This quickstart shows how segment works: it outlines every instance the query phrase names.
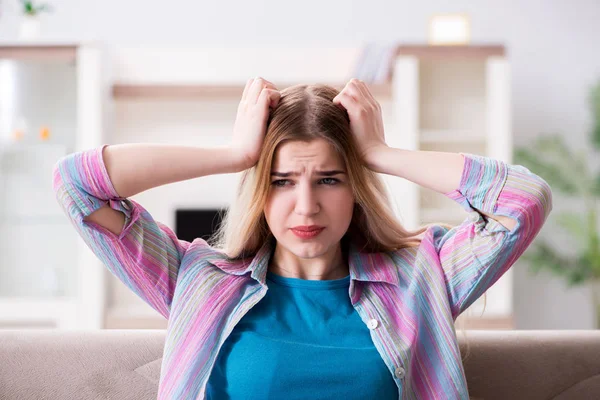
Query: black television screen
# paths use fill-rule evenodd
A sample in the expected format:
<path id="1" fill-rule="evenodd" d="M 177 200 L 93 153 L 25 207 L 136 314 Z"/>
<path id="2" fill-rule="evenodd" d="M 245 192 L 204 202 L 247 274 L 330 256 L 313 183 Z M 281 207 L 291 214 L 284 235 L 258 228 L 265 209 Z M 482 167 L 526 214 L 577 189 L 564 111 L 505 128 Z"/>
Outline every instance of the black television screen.
<path id="1" fill-rule="evenodd" d="M 226 209 L 177 209 L 175 219 L 175 232 L 178 238 L 184 240 L 191 242 L 196 238 L 201 238 L 207 241 L 220 225 Z"/>

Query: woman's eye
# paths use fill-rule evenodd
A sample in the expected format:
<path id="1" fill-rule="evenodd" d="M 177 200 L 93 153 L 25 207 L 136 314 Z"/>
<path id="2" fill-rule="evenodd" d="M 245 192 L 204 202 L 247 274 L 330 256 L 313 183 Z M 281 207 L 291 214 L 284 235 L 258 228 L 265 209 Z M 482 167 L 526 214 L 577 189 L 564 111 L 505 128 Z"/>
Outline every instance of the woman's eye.
<path id="1" fill-rule="evenodd" d="M 326 181 L 323 183 L 327 186 L 333 186 L 340 182 L 338 181 L 340 180 L 333 178 L 322 178 L 320 182 Z M 283 187 L 290 181 L 288 180 L 276 180 L 271 183 L 271 185 L 278 187 Z"/>
<path id="2" fill-rule="evenodd" d="M 326 185 L 332 185 L 330 186 L 337 184 L 339 181 L 337 179 L 333 178 L 326 178 L 322 179 L 323 181 L 328 180 L 329 180 L 330 183 L 326 183 Z"/>
<path id="3" fill-rule="evenodd" d="M 271 184 L 274 186 L 281 187 L 285 185 L 281 184 L 283 181 L 284 183 L 288 181 L 286 180 L 276 180 L 277 181 L 273 181 Z"/>

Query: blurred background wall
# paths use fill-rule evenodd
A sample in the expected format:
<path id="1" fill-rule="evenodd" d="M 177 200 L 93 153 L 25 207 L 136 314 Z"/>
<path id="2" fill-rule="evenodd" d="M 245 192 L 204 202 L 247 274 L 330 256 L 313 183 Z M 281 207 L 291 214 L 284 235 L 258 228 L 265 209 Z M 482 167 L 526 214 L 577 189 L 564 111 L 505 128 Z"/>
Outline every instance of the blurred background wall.
<path id="1" fill-rule="evenodd" d="M 298 2 L 264 1 L 228 1 L 212 2 L 180 1 L 54 0 L 56 10 L 45 17 L 44 30 L 46 39 L 68 41 L 99 40 L 111 46 L 212 47 L 321 47 L 355 45 L 368 41 L 426 42 L 428 18 L 435 13 L 467 13 L 471 17 L 472 43 L 501 43 L 505 45 L 511 63 L 512 123 L 515 146 L 526 145 L 541 133 L 555 132 L 564 135 L 575 149 L 585 146 L 591 118 L 586 97 L 591 84 L 600 77 L 600 52 L 597 44 L 600 33 L 600 2 L 596 0 L 577 0 L 568 2 L 535 0 L 531 1 L 430 1 L 308 1 Z M 523 265 L 517 264 L 515 268 L 515 308 L 518 329 L 590 329 L 594 324 L 588 290 L 584 287 L 567 290 L 563 281 L 547 274 L 532 277 Z M 9 41 L 16 37 L 18 19 L 16 2 L 1 0 L 0 40 Z M 561 200 L 556 193 L 555 210 L 578 206 Z M 559 246 L 568 246 L 562 238 L 543 237 Z"/>

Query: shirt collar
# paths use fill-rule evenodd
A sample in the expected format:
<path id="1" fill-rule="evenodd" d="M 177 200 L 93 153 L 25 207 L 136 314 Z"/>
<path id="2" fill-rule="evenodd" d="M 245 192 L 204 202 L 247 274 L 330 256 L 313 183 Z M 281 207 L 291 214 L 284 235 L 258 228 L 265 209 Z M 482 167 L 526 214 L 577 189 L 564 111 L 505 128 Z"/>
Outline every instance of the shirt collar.
<path id="1" fill-rule="evenodd" d="M 367 281 L 374 282 L 386 282 L 399 287 L 399 282 L 398 267 L 390 255 L 386 252 L 370 253 L 364 252 L 359 249 L 355 243 L 351 241 L 348 248 L 348 259 L 350 276 L 351 280 Z M 227 273 L 235 275 L 242 275 L 250 272 L 252 277 L 264 286 L 268 269 L 269 261 L 273 253 L 275 246 L 275 238 L 271 235 L 258 251 L 255 256 L 237 260 L 230 259 L 222 253 L 216 252 L 210 256 L 208 261 L 222 270 Z"/>

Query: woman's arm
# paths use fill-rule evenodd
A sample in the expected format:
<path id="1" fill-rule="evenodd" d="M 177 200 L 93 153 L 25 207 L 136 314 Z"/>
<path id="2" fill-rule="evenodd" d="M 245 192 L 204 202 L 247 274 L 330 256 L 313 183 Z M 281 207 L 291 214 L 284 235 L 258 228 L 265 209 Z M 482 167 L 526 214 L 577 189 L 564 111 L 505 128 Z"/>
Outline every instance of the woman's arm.
<path id="1" fill-rule="evenodd" d="M 228 148 L 207 148 L 160 144 L 149 144 L 127 143 L 129 144 L 105 145 L 102 153 L 105 166 L 111 181 L 119 197 L 126 198 L 155 187 L 167 184 L 209 175 L 240 172 L 247 167 L 241 158 Z M 84 220 L 94 222 L 114 233 L 119 235 L 124 227 L 125 217 L 123 213 L 105 205 L 84 218 Z"/>
<path id="2" fill-rule="evenodd" d="M 370 158 L 368 167 L 374 171 L 404 178 L 419 185 L 444 194 L 451 192 L 459 187 L 465 161 L 464 156 L 460 153 L 408 150 L 389 147 L 382 147 L 374 157 Z M 496 215 L 480 210 L 478 211 L 490 218 L 494 219 L 510 230 L 516 226 L 517 221 L 509 217 Z"/>
<path id="3" fill-rule="evenodd" d="M 240 172 L 246 168 L 241 158 L 227 147 L 208 148 L 162 144 L 151 144 L 130 143 L 126 144 L 109 145 L 104 148 L 103 154 L 106 167 L 116 192 L 122 197 L 129 197 L 152 188 L 167 184 L 209 175 Z"/>
<path id="4" fill-rule="evenodd" d="M 193 247 L 195 260 L 211 256 L 214 250 L 204 239 L 196 238 L 192 243 L 178 238 L 170 227 L 154 219 L 144 207 L 129 197 L 154 187 L 207 175 L 240 172 L 255 165 L 262 146 L 269 108 L 276 105 L 279 94 L 270 82 L 259 79 L 252 79 L 247 82 L 238 111 L 231 144 L 223 148 L 205 148 L 158 144 L 132 144 L 104 145 L 66 155 L 56 162 L 53 172 L 53 187 L 57 201 L 84 241 L 113 274 L 135 293 L 165 317 L 169 318 L 172 301 L 185 254 Z"/>
<path id="5" fill-rule="evenodd" d="M 142 205 L 126 197 L 155 186 L 197 176 L 234 171 L 242 168 L 228 151 L 216 149 L 204 149 L 159 145 L 131 145 L 106 145 L 70 154 L 57 161 L 53 173 L 53 186 L 57 201 L 84 241 L 94 253 L 112 273 L 136 294 L 164 316 L 168 318 L 182 259 L 192 243 L 179 239 L 171 228 L 155 219 Z M 212 251 L 203 239 L 195 239 L 195 245 L 199 253 Z M 110 166 L 103 161 L 106 155 L 110 157 Z M 115 179 L 119 192 L 115 188 L 111 179 Z"/>
<path id="6" fill-rule="evenodd" d="M 392 149 L 372 158 L 382 171 L 408 179 L 442 193 L 462 206 L 471 215 L 459 225 L 450 228 L 435 224 L 427 230 L 421 243 L 419 254 L 427 265 L 438 265 L 443 272 L 453 317 L 457 317 L 493 285 L 520 257 L 538 234 L 552 209 L 552 190 L 546 181 L 523 166 L 509 164 L 493 158 L 467 153 L 452 153 L 413 151 Z"/>
<path id="7" fill-rule="evenodd" d="M 443 194 L 461 205 L 471 216 L 459 225 L 451 228 L 438 224 L 431 224 L 426 231 L 419 247 L 421 259 L 428 269 L 431 265 L 438 265 L 443 272 L 453 317 L 457 317 L 498 280 L 523 253 L 539 232 L 552 209 L 552 190 L 546 181 L 523 166 L 509 164 L 497 159 L 474 154 L 408 150 L 392 148 L 386 144 L 381 108 L 364 82 L 353 78 L 333 100 L 334 104 L 340 104 L 348 111 L 351 129 L 362 159 L 368 168 L 374 171 L 400 177 Z"/>

